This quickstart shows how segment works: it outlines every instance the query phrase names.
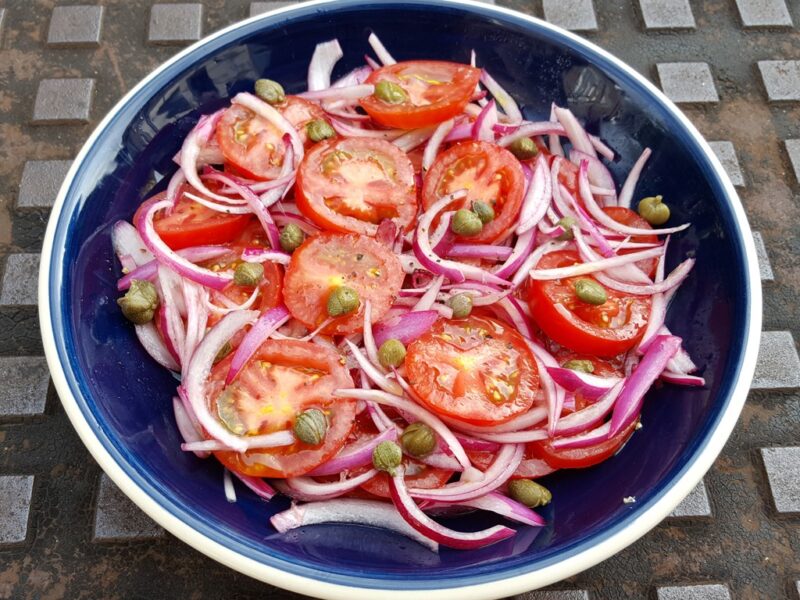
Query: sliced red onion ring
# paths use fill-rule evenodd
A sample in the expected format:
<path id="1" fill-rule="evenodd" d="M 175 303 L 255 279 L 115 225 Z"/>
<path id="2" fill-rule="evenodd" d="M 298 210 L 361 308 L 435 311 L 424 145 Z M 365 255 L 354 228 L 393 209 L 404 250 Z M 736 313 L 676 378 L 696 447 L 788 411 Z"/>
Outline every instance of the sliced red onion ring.
<path id="1" fill-rule="evenodd" d="M 137 267 L 140 267 L 154 260 L 153 254 L 146 247 L 136 227 L 125 221 L 119 220 L 113 225 L 111 235 L 112 245 L 117 256 L 125 269 L 131 271 Z M 128 262 L 133 264 L 124 264 L 123 257 L 129 257 Z"/>
<path id="2" fill-rule="evenodd" d="M 567 247 L 570 243 L 566 242 L 551 241 L 543 244 L 536 248 L 524 261 L 517 270 L 512 280 L 512 284 L 513 288 L 518 288 L 527 278 L 530 271 L 535 268 L 538 263 L 545 254 L 561 250 Z"/>
<path id="3" fill-rule="evenodd" d="M 199 157 L 203 147 L 207 144 L 214 134 L 217 124 L 226 109 L 222 109 L 210 115 L 202 115 L 196 125 L 185 138 L 179 156 L 181 169 L 187 181 L 199 192 L 211 199 L 226 202 L 230 199 L 209 190 L 198 175 Z"/>
<path id="4" fill-rule="evenodd" d="M 597 245 L 600 252 L 604 257 L 610 257 L 615 255 L 615 251 L 607 240 L 581 206 L 564 185 L 560 184 L 559 190 L 561 197 L 567 199 L 578 218 L 581 227 L 587 231 Z M 582 200 L 587 203 L 587 197 L 591 199 L 591 202 L 595 202 L 589 186 L 587 171 L 587 161 L 583 161 L 579 170 L 579 192 Z"/>
<path id="5" fill-rule="evenodd" d="M 203 437 L 197 429 L 186 411 L 183 404 L 179 398 L 175 397 L 173 400 L 173 409 L 177 427 L 179 432 L 186 443 L 203 441 Z M 209 456 L 209 452 L 197 451 L 194 453 L 200 458 L 205 458 Z"/>
<path id="6" fill-rule="evenodd" d="M 224 308 L 213 303 L 209 297 L 205 297 L 205 307 L 210 311 L 216 314 L 224 315 L 237 310 L 246 310 L 251 308 L 254 304 L 260 293 L 259 287 L 255 287 L 249 297 L 243 302 L 239 304 L 232 302 L 221 292 L 214 292 L 214 298 L 224 304 Z"/>
<path id="7" fill-rule="evenodd" d="M 285 306 L 279 306 L 269 310 L 260 317 L 244 337 L 234 353 L 224 385 L 229 385 L 236 377 L 241 369 L 269 336 L 288 320 L 290 315 Z"/>
<path id="8" fill-rule="evenodd" d="M 357 67 L 339 79 L 332 83 L 331 87 L 337 88 L 338 87 L 347 87 L 364 83 L 372 71 L 373 69 L 367 66 Z"/>
<path id="9" fill-rule="evenodd" d="M 468 533 L 459 532 L 445 527 L 429 517 L 418 507 L 406 486 L 402 467 L 398 467 L 396 474 L 390 479 L 390 489 L 392 500 L 397 510 L 410 526 L 423 535 L 444 546 L 461 549 L 474 549 L 486 546 L 515 535 L 516 531 L 505 526 L 497 525 L 481 531 Z"/>
<path id="10" fill-rule="evenodd" d="M 610 161 L 613 161 L 615 157 L 615 152 L 598 137 L 589 133 L 589 137 L 592 144 L 597 153 Z"/>
<path id="11" fill-rule="evenodd" d="M 568 109 L 555 106 L 553 110 L 558 121 L 563 126 L 567 136 L 575 149 L 596 158 L 597 155 L 593 145 L 587 133 L 577 120 L 572 112 Z"/>
<path id="12" fill-rule="evenodd" d="M 273 262 L 284 265 L 288 265 L 291 259 L 290 255 L 283 252 L 258 248 L 246 248 L 241 255 L 242 260 L 246 262 L 260 263 L 267 262 Z"/>
<path id="13" fill-rule="evenodd" d="M 481 244 L 453 244 L 447 249 L 446 256 L 450 258 L 484 259 L 491 260 L 507 260 L 512 253 L 513 249 L 507 246 L 500 246 Z"/>
<path id="14" fill-rule="evenodd" d="M 536 358 L 540 381 L 547 401 L 548 432 L 554 436 L 564 403 L 565 397 L 564 390 L 555 384 L 547 369 L 549 367 L 559 367 L 558 363 L 554 357 L 542 346 L 532 340 L 532 336 L 529 335 L 526 342 Z"/>
<path id="15" fill-rule="evenodd" d="M 402 394 L 402 390 L 397 382 L 387 378 L 376 365 L 371 362 L 368 358 L 364 356 L 355 344 L 346 338 L 345 342 L 349 348 L 353 357 L 356 359 L 358 365 L 369 378 L 373 382 L 386 392 L 390 394 Z"/>
<path id="16" fill-rule="evenodd" d="M 675 354 L 681 346 L 681 339 L 674 336 L 658 336 L 648 349 L 635 369 L 627 380 L 614 408 L 612 416 L 609 437 L 613 437 L 617 433 L 629 425 L 638 415 L 643 402 L 644 396 L 655 381 L 665 369 L 669 361 Z"/>
<path id="17" fill-rule="evenodd" d="M 371 303 L 368 299 L 365 303 L 363 323 L 363 340 L 364 346 L 367 356 L 370 361 L 379 371 L 384 372 L 384 369 L 381 367 L 378 356 L 378 351 L 373 334 L 371 311 Z"/>
<path id="18" fill-rule="evenodd" d="M 495 452 L 500 449 L 500 444 L 479 439 L 461 434 L 456 434 L 456 437 L 465 449 L 466 450 L 482 452 Z"/>
<path id="19" fill-rule="evenodd" d="M 554 438 L 550 443 L 555 448 L 567 449 L 568 448 L 582 448 L 592 446 L 607 440 L 609 437 L 609 433 L 611 426 L 611 422 L 607 422 L 602 425 L 594 429 L 572 436 Z"/>
<path id="20" fill-rule="evenodd" d="M 508 118 L 511 124 L 522 123 L 523 117 L 516 103 L 510 94 L 484 69 L 481 74 L 480 80 L 501 107 Z"/>
<path id="21" fill-rule="evenodd" d="M 434 280 L 428 290 L 423 294 L 415 305 L 411 308 L 411 312 L 428 312 L 434 304 L 443 283 L 444 277 L 439 274 Z"/>
<path id="22" fill-rule="evenodd" d="M 495 99 L 491 99 L 482 109 L 472 126 L 472 135 L 473 139 L 481 141 L 494 142 L 494 135 L 493 126 L 497 123 L 498 117 Z"/>
<path id="23" fill-rule="evenodd" d="M 432 428 L 442 441 L 449 448 L 453 455 L 465 469 L 472 469 L 471 464 L 463 448 L 454 435 L 439 417 L 416 403 L 397 395 L 377 390 L 345 389 L 335 390 L 334 395 L 338 397 L 343 397 L 363 400 L 389 406 L 412 415 Z"/>
<path id="24" fill-rule="evenodd" d="M 373 478 L 378 474 L 377 470 L 373 468 L 364 473 L 352 478 L 329 483 L 320 483 L 313 480 L 312 478 L 303 476 L 285 479 L 286 483 L 291 490 L 291 494 L 294 498 L 305 501 L 318 501 L 329 500 L 340 496 L 359 487 Z"/>
<path id="25" fill-rule="evenodd" d="M 702 377 L 665 370 L 661 373 L 660 378 L 664 381 L 678 385 L 698 387 L 702 387 L 705 386 L 705 379 Z"/>
<path id="26" fill-rule="evenodd" d="M 397 62 L 391 55 L 374 32 L 372 32 L 367 40 L 378 58 L 384 66 L 393 65 Z"/>
<path id="27" fill-rule="evenodd" d="M 453 427 L 464 431 L 476 437 L 480 442 L 494 444 L 499 448 L 500 444 L 483 439 L 483 434 L 490 433 L 507 433 L 525 430 L 529 429 L 547 419 L 548 413 L 547 409 L 542 406 L 538 405 L 533 407 L 527 412 L 507 422 L 489 427 L 469 425 L 450 419 L 445 420 Z"/>
<path id="28" fill-rule="evenodd" d="M 484 496 L 456 503 L 435 503 L 430 506 L 426 506 L 425 510 L 442 507 L 455 505 L 468 507 L 487 511 L 495 513 L 517 522 L 536 527 L 546 525 L 545 520 L 530 508 L 498 492 L 490 492 Z"/>
<path id="29" fill-rule="evenodd" d="M 208 311 L 205 306 L 207 301 L 208 295 L 205 289 L 183 278 L 181 282 L 186 310 L 186 336 L 184 342 L 183 356 L 187 359 L 183 361 L 182 377 L 186 377 L 186 368 L 188 368 L 188 360 L 193 354 L 197 346 L 205 333 L 208 320 Z"/>
<path id="30" fill-rule="evenodd" d="M 615 182 L 610 172 L 604 164 L 596 157 L 576 149 L 570 150 L 569 160 L 578 167 L 584 159 L 588 164 L 588 179 L 592 185 L 609 190 L 614 197 L 614 201 L 616 201 Z"/>
<path id="31" fill-rule="evenodd" d="M 331 119 L 331 123 L 335 131 L 340 135 L 344 137 L 368 137 L 382 139 L 390 141 L 395 140 L 404 134 L 404 130 L 392 129 L 369 129 L 346 123 L 337 119 Z"/>
<path id="32" fill-rule="evenodd" d="M 520 210 L 519 223 L 515 232 L 519 235 L 531 229 L 544 217 L 552 199 L 552 184 L 548 172 L 546 160 L 541 154 L 537 159 L 530 184 L 525 196 Z"/>
<path id="33" fill-rule="evenodd" d="M 595 403 L 583 409 L 561 417 L 556 427 L 555 434 L 559 436 L 569 436 L 583 432 L 597 425 L 602 422 L 612 409 L 619 397 L 625 383 L 624 381 L 619 381 L 609 390 Z"/>
<path id="34" fill-rule="evenodd" d="M 331 84 L 331 76 L 334 66 L 343 57 L 343 52 L 337 38 L 329 41 L 317 44 L 309 64 L 308 74 L 307 78 L 309 91 L 313 92 L 330 88 Z"/>
<path id="35" fill-rule="evenodd" d="M 450 142 L 463 140 L 471 137 L 473 123 L 467 120 L 455 125 L 443 140 L 445 142 Z"/>
<path id="36" fill-rule="evenodd" d="M 427 171 L 433 163 L 445 138 L 450 134 L 455 124 L 455 119 L 451 118 L 438 125 L 428 142 L 423 153 L 422 162 L 422 167 L 423 171 Z"/>
<path id="37" fill-rule="evenodd" d="M 510 145 L 515 141 L 522 138 L 551 134 L 556 135 L 567 135 L 564 129 L 560 124 L 548 121 L 532 122 L 523 125 L 514 132 L 504 136 L 495 142 L 502 147 L 506 147 Z"/>
<path id="38" fill-rule="evenodd" d="M 623 281 L 635 283 L 641 283 L 645 285 L 651 285 L 653 282 L 649 276 L 645 273 L 634 263 L 630 263 L 621 266 L 610 268 L 606 270 L 607 275 Z M 580 255 L 584 262 L 590 263 L 604 259 L 589 246 L 579 228 L 573 226 L 572 230 L 574 239 Z M 660 246 L 663 257 L 666 252 L 666 246 Z"/>
<path id="39" fill-rule="evenodd" d="M 530 459 L 523 459 L 512 477 L 513 478 L 523 478 L 534 479 L 546 476 L 558 470 L 554 468 L 541 459 L 532 458 Z"/>
<path id="40" fill-rule="evenodd" d="M 555 156 L 559 156 L 563 157 L 565 154 L 560 139 L 559 135 L 551 134 L 548 137 L 548 146 L 551 154 Z M 553 101 L 551 104 L 551 109 L 549 119 L 552 122 L 557 122 L 557 118 L 555 112 L 556 105 Z"/>
<path id="41" fill-rule="evenodd" d="M 406 346 L 430 330 L 438 318 L 438 313 L 434 310 L 410 312 L 379 321 L 373 331 L 375 343 L 379 346 L 389 339 L 398 339 Z"/>
<path id="42" fill-rule="evenodd" d="M 293 444 L 297 441 L 291 431 L 284 430 L 258 436 L 258 440 L 257 445 L 250 443 L 248 447 L 253 448 L 264 449 L 289 446 Z M 218 440 L 213 439 L 209 440 L 205 440 L 182 444 L 181 449 L 185 451 L 190 451 L 194 452 L 201 451 L 226 451 L 231 450 L 230 446 Z M 249 442 L 256 437 L 250 438 L 245 438 Z"/>
<path id="43" fill-rule="evenodd" d="M 587 262 L 566 267 L 547 269 L 535 269 L 530 271 L 529 276 L 535 280 L 550 280 L 559 279 L 594 273 L 608 269 L 660 256 L 663 252 L 663 248 L 659 247 L 628 254 L 615 256 L 591 262 Z"/>
<path id="44" fill-rule="evenodd" d="M 271 500 L 276 494 L 275 490 L 262 479 L 240 474 L 234 471 L 232 474 L 241 481 L 241 482 L 258 496 L 266 500 Z"/>
<path id="45" fill-rule="evenodd" d="M 287 510 L 276 514 L 270 518 L 270 523 L 278 532 L 283 533 L 299 527 L 325 523 L 353 523 L 385 528 L 403 535 L 438 553 L 439 544 L 419 533 L 409 525 L 392 505 L 381 501 L 346 498 L 339 498 L 330 501 L 314 502 L 300 505 L 294 504 Z"/>
<path id="46" fill-rule="evenodd" d="M 344 447 L 336 456 L 315 468 L 307 475 L 314 476 L 334 475 L 347 470 L 352 470 L 370 464 L 374 448 L 384 441 L 395 441 L 398 435 L 396 428 L 389 428 L 370 438 L 363 438 L 352 444 Z"/>
<path id="47" fill-rule="evenodd" d="M 292 224 L 296 225 L 307 235 L 316 235 L 320 231 L 318 227 L 301 216 L 289 213 L 282 213 L 276 210 L 272 214 L 273 219 L 277 225 L 284 226 L 288 224 Z"/>
<path id="48" fill-rule="evenodd" d="M 159 265 L 159 288 L 161 292 L 162 299 L 160 311 L 164 318 L 165 343 L 168 349 L 182 367 L 182 374 L 190 358 L 186 353 L 186 327 L 181 315 L 186 313 L 182 290 L 182 279 L 167 267 Z"/>
<path id="49" fill-rule="evenodd" d="M 635 189 L 642 171 L 646 163 L 652 152 L 649 148 L 645 148 L 640 156 L 634 164 L 630 171 L 622 188 L 617 202 L 619 206 L 630 208 L 631 203 Z"/>
<path id="50" fill-rule="evenodd" d="M 174 372 L 179 372 L 180 368 L 175 359 L 164 343 L 153 322 L 147 323 L 135 326 L 135 331 L 138 339 L 148 354 L 162 366 Z"/>
<path id="51" fill-rule="evenodd" d="M 594 276 L 599 282 L 609 288 L 629 294 L 636 295 L 651 295 L 665 292 L 673 289 L 681 284 L 688 276 L 697 260 L 691 258 L 682 262 L 672 271 L 668 277 L 661 282 L 650 285 L 641 285 L 631 284 L 617 280 L 601 273 L 596 273 Z"/>
<path id="52" fill-rule="evenodd" d="M 541 428 L 537 429 L 510 432 L 494 433 L 489 433 L 475 434 L 486 440 L 501 444 L 520 444 L 547 439 L 551 436 L 546 430 Z"/>
<path id="53" fill-rule="evenodd" d="M 617 377 L 602 377 L 569 369 L 562 367 L 546 367 L 547 371 L 556 383 L 569 392 L 580 392 L 582 396 L 589 400 L 596 400 L 605 394 L 617 384 L 621 379 Z"/>
<path id="54" fill-rule="evenodd" d="M 197 246 L 176 251 L 178 255 L 194 263 L 212 260 L 230 252 L 230 249 L 224 246 Z M 118 280 L 116 288 L 120 291 L 130 288 L 130 283 L 133 279 L 144 280 L 151 280 L 156 276 L 158 269 L 158 262 L 152 259 L 151 261 L 141 265 Z"/>
<path id="55" fill-rule="evenodd" d="M 432 135 L 436 128 L 437 127 L 431 126 L 410 130 L 392 141 L 398 147 L 405 152 L 409 152 L 428 140 Z"/>

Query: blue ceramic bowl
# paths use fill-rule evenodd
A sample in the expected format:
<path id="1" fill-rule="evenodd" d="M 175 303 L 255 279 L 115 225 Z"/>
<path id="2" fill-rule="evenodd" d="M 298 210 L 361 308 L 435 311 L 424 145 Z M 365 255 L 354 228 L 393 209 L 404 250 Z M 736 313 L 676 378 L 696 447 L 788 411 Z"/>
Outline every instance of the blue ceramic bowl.
<path id="1" fill-rule="evenodd" d="M 665 517 L 697 483 L 719 453 L 737 419 L 751 381 L 760 331 L 761 296 L 755 251 L 743 209 L 719 162 L 693 126 L 659 91 L 629 67 L 586 41 L 532 18 L 484 4 L 435 0 L 375 3 L 345 0 L 298 5 L 239 23 L 192 46 L 156 70 L 124 98 L 101 123 L 75 161 L 52 212 L 42 255 L 39 298 L 41 323 L 47 357 L 59 395 L 82 440 L 119 487 L 156 521 L 198 550 L 248 575 L 312 596 L 350 599 L 399 598 L 498 598 L 552 583 L 601 561 L 636 540 Z M 110 225 L 119 218 L 129 219 L 140 200 L 175 168 L 171 159 L 200 114 L 212 112 L 264 74 L 283 83 L 289 91 L 303 90 L 310 56 L 316 43 L 338 36 L 346 53 L 337 74 L 361 63 L 372 29 L 400 59 L 433 58 L 467 61 L 473 47 L 485 67 L 519 100 L 528 119 L 547 118 L 551 101 L 567 104 L 621 156 L 611 167 L 619 182 L 645 145 L 654 151 L 638 190 L 639 197 L 659 193 L 669 199 L 675 222 L 691 221 L 693 226 L 672 241 L 669 261 L 674 265 L 689 253 L 697 253 L 697 267 L 676 297 L 667 321 L 702 367 L 709 386 L 701 390 L 663 386 L 650 392 L 643 414 L 644 427 L 618 456 L 589 471 L 557 473 L 547 479 L 555 501 L 543 512 L 550 525 L 540 530 L 522 527 L 516 537 L 478 551 L 442 551 L 438 556 L 389 532 L 357 526 L 323 525 L 280 536 L 268 525 L 268 517 L 289 504 L 282 498 L 267 505 L 242 489 L 236 505 L 225 502 L 220 466 L 182 452 L 170 405 L 175 379 L 149 359 L 115 306 L 115 282 L 119 275 L 110 244 Z M 466 516 L 451 525 L 466 528 L 486 527 L 492 516 Z M 624 496 L 635 496 L 636 504 L 623 504 Z"/>

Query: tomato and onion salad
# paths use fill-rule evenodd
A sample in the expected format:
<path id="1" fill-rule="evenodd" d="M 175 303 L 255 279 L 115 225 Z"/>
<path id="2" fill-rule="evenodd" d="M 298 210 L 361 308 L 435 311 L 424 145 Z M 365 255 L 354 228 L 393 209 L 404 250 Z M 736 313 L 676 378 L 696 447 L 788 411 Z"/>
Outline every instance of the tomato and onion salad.
<path id="1" fill-rule="evenodd" d="M 225 497 L 236 500 L 231 474 L 266 501 L 280 491 L 294 499 L 293 508 L 271 519 L 278 531 L 328 520 L 378 523 L 431 547 L 477 548 L 515 535 L 506 524 L 469 534 L 448 529 L 431 517 L 439 510 L 487 509 L 518 525 L 539 526 L 545 522 L 532 508 L 550 502 L 550 493 L 531 482 L 560 469 L 586 468 L 612 458 L 638 430 L 645 393 L 657 380 L 684 385 L 705 385 L 683 344 L 664 324 L 668 303 L 695 263 L 691 257 L 666 273 L 667 240 L 689 224 L 659 228 L 670 216 L 660 196 L 631 209 L 635 187 L 650 153 L 647 148 L 620 188 L 605 165 L 614 152 L 584 129 L 569 110 L 555 107 L 552 120 L 527 121 L 511 96 L 489 74 L 473 65 L 434 60 L 395 61 L 373 33 L 369 40 L 378 58 L 332 82 L 332 69 L 343 52 L 335 40 L 317 46 L 310 64 L 308 91 L 288 96 L 276 82 L 258 81 L 259 95 L 240 93 L 224 109 L 203 117 L 184 141 L 169 187 L 144 201 L 131 222 L 116 222 L 111 238 L 122 269 L 120 306 L 150 356 L 181 378 L 172 403 L 184 450 L 215 457 L 225 466 Z M 562 144 L 548 144 L 547 136 L 562 138 Z"/>

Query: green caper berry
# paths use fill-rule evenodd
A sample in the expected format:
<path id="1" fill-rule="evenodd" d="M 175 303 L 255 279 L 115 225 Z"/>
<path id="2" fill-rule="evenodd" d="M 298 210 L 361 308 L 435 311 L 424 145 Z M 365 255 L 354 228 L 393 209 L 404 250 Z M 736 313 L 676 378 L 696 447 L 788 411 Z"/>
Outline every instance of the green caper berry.
<path id="1" fill-rule="evenodd" d="M 356 310 L 360 303 L 358 293 L 352 288 L 345 286 L 337 286 L 330 294 L 327 301 L 327 311 L 330 317 L 338 317 L 352 312 Z"/>
<path id="2" fill-rule="evenodd" d="M 514 156 L 520 160 L 526 160 L 537 156 L 539 150 L 532 138 L 524 137 L 516 140 L 509 145 L 508 149 Z"/>
<path id="3" fill-rule="evenodd" d="M 552 499 L 552 496 L 549 490 L 540 484 L 528 479 L 516 479 L 509 482 L 508 488 L 511 498 L 531 508 L 548 505 Z"/>
<path id="4" fill-rule="evenodd" d="M 495 216 L 495 212 L 491 204 L 481 201 L 474 201 L 472 204 L 472 210 L 478 217 L 484 225 L 494 220 Z"/>
<path id="5" fill-rule="evenodd" d="M 394 339 L 389 339 L 382 344 L 378 352 L 378 358 L 381 365 L 386 368 L 399 367 L 404 361 L 406 354 L 406 348 L 400 340 Z"/>
<path id="6" fill-rule="evenodd" d="M 283 88 L 278 82 L 268 79 L 260 79 L 255 82 L 254 90 L 257 96 L 269 104 L 279 104 L 285 102 L 285 93 Z"/>
<path id="7" fill-rule="evenodd" d="M 653 197 L 648 197 L 641 200 L 638 206 L 638 214 L 650 224 L 655 226 L 662 225 L 668 221 L 670 217 L 670 210 L 668 205 L 664 203 L 661 194 Z"/>
<path id="8" fill-rule="evenodd" d="M 465 318 L 470 315 L 473 305 L 472 297 L 466 293 L 461 293 L 450 297 L 447 301 L 447 305 L 453 310 L 453 318 L 460 319 Z"/>
<path id="9" fill-rule="evenodd" d="M 452 232 L 460 236 L 469 237 L 477 235 L 483 230 L 483 223 L 477 214 L 467 209 L 459 209 L 453 216 L 450 225 Z"/>
<path id="10" fill-rule="evenodd" d="M 220 348 L 214 359 L 214 364 L 215 364 L 223 359 L 232 352 L 232 346 L 229 340 Z"/>
<path id="11" fill-rule="evenodd" d="M 377 469 L 388 473 L 393 476 L 397 467 L 401 464 L 402 458 L 402 450 L 395 442 L 389 441 L 382 442 L 374 449 L 372 457 L 373 466 Z"/>
<path id="12" fill-rule="evenodd" d="M 575 282 L 574 287 L 576 295 L 581 301 L 594 305 L 601 305 L 605 303 L 607 299 L 607 295 L 605 290 L 602 285 L 591 279 L 580 279 Z"/>
<path id="13" fill-rule="evenodd" d="M 407 454 L 416 457 L 423 457 L 431 453 L 436 448 L 436 437 L 432 428 L 421 421 L 417 421 L 407 426 L 401 435 L 401 441 L 403 448 Z"/>
<path id="14" fill-rule="evenodd" d="M 572 359 L 567 361 L 563 364 L 563 368 L 586 373 L 590 374 L 594 372 L 594 365 L 591 360 Z"/>
<path id="15" fill-rule="evenodd" d="M 562 218 L 558 221 L 557 226 L 563 227 L 564 232 L 557 237 L 556 239 L 560 241 L 567 241 L 572 240 L 574 236 L 572 228 L 576 223 L 575 218 L 571 216 L 567 216 Z"/>
<path id="16" fill-rule="evenodd" d="M 301 441 L 307 444 L 314 445 L 318 445 L 324 440 L 328 426 L 328 422 L 324 413 L 320 409 L 313 408 L 304 411 L 297 416 L 293 428 L 295 436 Z"/>
<path id="17" fill-rule="evenodd" d="M 280 246 L 285 252 L 290 253 L 294 252 L 305 240 L 305 235 L 301 228 L 295 224 L 291 223 L 285 226 L 282 230 L 279 237 Z"/>
<path id="18" fill-rule="evenodd" d="M 264 266 L 260 263 L 253 263 L 243 262 L 236 266 L 234 273 L 234 284 L 242 286 L 257 286 L 264 276 Z"/>
<path id="19" fill-rule="evenodd" d="M 307 124 L 306 129 L 309 139 L 314 142 L 318 142 L 330 138 L 334 137 L 336 133 L 332 126 L 327 121 L 320 119 L 315 119 Z"/>
<path id="20" fill-rule="evenodd" d="M 374 95 L 379 99 L 389 104 L 400 104 L 404 102 L 408 99 L 408 95 L 402 87 L 395 83 L 384 80 L 379 82 L 375 86 Z"/>
<path id="21" fill-rule="evenodd" d="M 129 320 L 136 324 L 144 324 L 150 322 L 153 318 L 155 311 L 159 304 L 158 295 L 155 287 L 151 282 L 144 280 L 132 279 L 129 289 L 123 297 L 116 299 L 124 316 Z"/>

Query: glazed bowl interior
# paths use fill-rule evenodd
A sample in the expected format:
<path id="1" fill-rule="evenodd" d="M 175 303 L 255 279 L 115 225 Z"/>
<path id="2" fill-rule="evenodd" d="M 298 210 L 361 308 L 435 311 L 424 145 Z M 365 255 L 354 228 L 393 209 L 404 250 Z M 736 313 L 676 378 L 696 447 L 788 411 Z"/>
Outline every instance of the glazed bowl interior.
<path id="1" fill-rule="evenodd" d="M 485 583 L 527 574 L 528 588 L 538 584 L 536 572 L 575 557 L 628 528 L 636 528 L 633 540 L 656 522 L 642 526 L 641 518 L 674 486 L 685 488 L 672 502 L 686 494 L 694 482 L 683 476 L 705 451 L 722 421 L 738 415 L 746 351 L 752 345 L 756 286 L 748 260 L 748 230 L 736 198 L 715 161 L 672 108 L 619 63 L 562 33 L 526 17 L 473 4 L 416 2 L 366 4 L 346 1 L 302 6 L 240 25 L 185 53 L 152 76 L 119 106 L 86 148 L 62 192 L 47 241 L 43 296 L 50 322 L 42 325 L 54 345 L 47 352 L 54 371 L 64 372 L 60 391 L 73 419 L 83 421 L 92 446 L 108 454 L 129 483 L 160 506 L 150 513 L 167 526 L 179 521 L 202 536 L 194 539 L 211 540 L 241 556 L 308 579 L 360 588 L 441 589 Z M 541 512 L 549 524 L 540 530 L 521 526 L 518 536 L 478 551 L 442 551 L 438 556 L 395 534 L 359 526 L 326 525 L 279 536 L 269 525 L 268 516 L 289 506 L 284 498 L 266 504 L 241 488 L 236 504 L 225 502 L 220 465 L 181 451 L 171 406 L 176 379 L 149 359 L 117 308 L 115 283 L 120 274 L 110 243 L 110 227 L 117 219 L 130 219 L 139 202 L 175 170 L 172 158 L 199 115 L 221 108 L 234 93 L 251 89 L 255 79 L 264 76 L 280 81 L 290 93 L 304 90 L 308 63 L 315 44 L 337 36 L 346 54 L 334 72 L 337 76 L 361 64 L 370 31 L 375 31 L 398 59 L 432 58 L 467 62 L 474 48 L 481 64 L 513 94 L 530 120 L 547 119 L 552 101 L 568 106 L 618 153 L 610 167 L 619 184 L 645 146 L 654 151 L 637 191 L 637 198 L 660 193 L 670 201 L 674 223 L 690 221 L 693 227 L 673 238 L 668 255 L 670 268 L 689 255 L 697 257 L 696 269 L 677 294 L 667 321 L 700 366 L 709 385 L 701 389 L 658 385 L 649 393 L 642 417 L 644 427 L 618 456 L 591 470 L 556 473 L 544 479 L 555 501 Z M 468 515 L 446 522 L 456 528 L 477 529 L 498 521 L 491 516 Z M 636 497 L 636 504 L 622 503 L 626 496 Z M 564 576 L 582 567 L 574 562 Z M 310 586 L 305 593 L 327 594 Z"/>

